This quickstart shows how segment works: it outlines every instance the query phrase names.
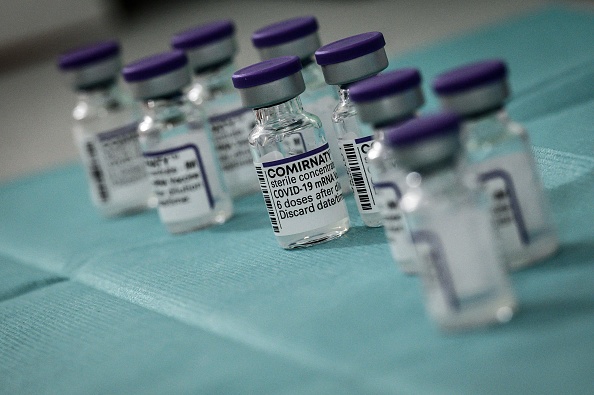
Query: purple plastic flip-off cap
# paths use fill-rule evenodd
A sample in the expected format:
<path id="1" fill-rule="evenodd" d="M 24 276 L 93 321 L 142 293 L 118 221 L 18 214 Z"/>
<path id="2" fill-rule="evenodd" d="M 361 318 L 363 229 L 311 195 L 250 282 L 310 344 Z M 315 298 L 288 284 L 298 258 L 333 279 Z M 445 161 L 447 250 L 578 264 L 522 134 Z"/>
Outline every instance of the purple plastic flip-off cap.
<path id="1" fill-rule="evenodd" d="M 440 162 L 455 155 L 460 149 L 461 145 L 459 136 L 460 126 L 460 116 L 450 111 L 436 114 L 421 116 L 408 121 L 396 127 L 386 130 L 384 142 L 396 151 L 395 157 L 398 164 L 409 169 L 415 169 Z"/>
<path id="2" fill-rule="evenodd" d="M 237 51 L 237 47 L 235 37 L 235 26 L 233 21 L 229 20 L 220 20 L 186 30 L 173 36 L 171 43 L 173 48 L 185 51 L 192 69 L 199 70 L 220 64 L 230 60 L 234 57 Z"/>
<path id="3" fill-rule="evenodd" d="M 301 71 L 302 67 L 299 58 L 295 56 L 285 56 L 266 60 L 236 71 L 232 77 L 232 81 L 235 88 L 239 90 L 243 105 L 250 108 L 258 108 L 267 107 L 287 101 L 301 94 L 306 89 Z"/>
<path id="4" fill-rule="evenodd" d="M 115 41 L 103 41 L 69 51 L 58 56 L 58 67 L 65 74 L 69 81 L 69 85 L 76 89 L 87 89 L 110 81 L 116 79 L 121 68 L 120 45 Z"/>
<path id="5" fill-rule="evenodd" d="M 285 20 L 269 25 L 255 31 L 252 35 L 252 43 L 257 49 L 262 60 L 283 56 L 297 56 L 302 60 L 310 58 L 321 45 L 318 33 L 318 24 L 316 18 L 312 16 L 304 16 Z"/>
<path id="6" fill-rule="evenodd" d="M 384 49 L 385 41 L 381 32 L 368 32 L 345 38 L 323 46 L 315 52 L 316 61 L 322 68 L 326 82 L 330 85 L 343 85 L 364 79 L 377 74 L 388 66 L 388 60 Z"/>
<path id="7" fill-rule="evenodd" d="M 405 68 L 380 74 L 349 86 L 350 97 L 356 108 L 358 116 L 364 122 L 376 125 L 384 125 L 412 116 L 424 103 L 424 98 L 421 87 L 421 74 L 416 68 Z"/>
<path id="8" fill-rule="evenodd" d="M 169 95 L 181 90 L 191 82 L 191 77 L 188 66 L 188 61 L 184 52 L 175 49 L 174 51 L 162 53 L 147 57 L 126 65 L 123 69 L 122 73 L 125 80 L 128 84 L 135 98 L 140 99 L 151 99 Z"/>
<path id="9" fill-rule="evenodd" d="M 507 66 L 503 60 L 491 59 L 464 65 L 438 75 L 433 82 L 433 88 L 441 103 L 443 109 L 454 111 L 465 116 L 469 116 L 501 107 L 509 94 L 509 88 L 507 80 Z"/>

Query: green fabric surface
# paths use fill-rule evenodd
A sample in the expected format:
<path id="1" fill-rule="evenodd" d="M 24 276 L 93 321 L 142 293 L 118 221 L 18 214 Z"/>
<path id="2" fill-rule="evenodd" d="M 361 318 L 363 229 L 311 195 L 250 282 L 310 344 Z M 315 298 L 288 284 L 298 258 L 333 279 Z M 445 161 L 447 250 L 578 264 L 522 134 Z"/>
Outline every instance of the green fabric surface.
<path id="1" fill-rule="evenodd" d="M 248 347 L 181 323 L 91 288 L 71 282 L 65 282 L 33 292 L 0 304 L 0 319 L 4 336 L 0 337 L 0 392 L 7 394 L 42 393 L 105 394 L 121 393 L 158 394 L 181 393 L 202 393 L 268 393 L 291 394 L 299 393 L 303 382 L 321 389 L 339 393 L 355 393 L 357 386 L 355 380 L 345 377 L 337 377 L 330 372 L 312 369 L 281 357 L 255 351 Z"/>
<path id="2" fill-rule="evenodd" d="M 591 393 L 594 386 L 594 289 L 594 138 L 594 16 L 554 7 L 396 57 L 390 67 L 420 66 L 426 84 L 440 71 L 466 61 L 497 55 L 509 60 L 514 97 L 508 106 L 513 117 L 527 125 L 562 242 L 560 253 L 539 265 L 511 276 L 522 310 L 508 325 L 455 335 L 442 335 L 425 317 L 418 278 L 403 276 L 392 262 L 382 229 L 365 229 L 357 214 L 352 196 L 346 199 L 354 226 L 343 238 L 304 250 L 286 251 L 277 246 L 260 194 L 237 200 L 235 218 L 221 226 L 180 236 L 168 235 L 154 212 L 110 220 L 100 218 L 89 202 L 82 168 L 72 165 L 0 186 L 0 393 L 322 393 L 326 394 L 461 393 Z M 427 89 L 428 110 L 437 104 Z"/>

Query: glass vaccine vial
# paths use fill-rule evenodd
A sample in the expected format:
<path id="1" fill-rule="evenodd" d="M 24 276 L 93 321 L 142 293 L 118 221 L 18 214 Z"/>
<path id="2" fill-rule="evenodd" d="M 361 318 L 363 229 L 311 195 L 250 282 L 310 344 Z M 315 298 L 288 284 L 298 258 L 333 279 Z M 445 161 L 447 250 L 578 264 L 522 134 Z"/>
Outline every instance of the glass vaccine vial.
<path id="1" fill-rule="evenodd" d="M 433 82 L 433 89 L 439 98 L 443 108 L 460 114 L 464 119 L 463 138 L 467 162 L 490 197 L 491 210 L 499 241 L 509 268 L 513 270 L 519 269 L 553 254 L 559 248 L 556 231 L 551 219 L 549 206 L 531 150 L 529 136 L 522 126 L 510 120 L 504 108 L 504 103 L 509 94 L 506 64 L 500 60 L 487 60 L 462 66 L 439 75 Z"/>
<path id="2" fill-rule="evenodd" d="M 487 199 L 480 189 L 466 186 L 466 178 L 458 165 L 462 151 L 459 136 L 459 117 L 453 113 L 443 113 L 414 119 L 386 132 L 384 142 L 393 148 L 398 166 L 406 170 L 407 189 L 401 200 L 401 206 L 407 216 L 418 255 L 427 311 L 443 330 L 457 330 L 511 320 L 516 307 L 516 302 L 507 277 L 503 262 L 496 247 Z"/>
<path id="3" fill-rule="evenodd" d="M 391 147 L 383 143 L 383 131 L 387 128 L 392 128 L 415 117 L 418 110 L 425 102 L 421 87 L 421 76 L 418 70 L 413 68 L 405 68 L 380 74 L 353 85 L 349 88 L 350 97 L 362 122 L 372 125 L 374 132 L 374 138 L 366 144 L 361 144 L 357 153 L 362 162 L 369 195 L 374 205 L 374 213 L 379 212 L 393 258 L 405 274 L 415 274 L 418 270 L 417 257 L 405 216 L 399 205 L 400 199 L 405 190 L 404 171 L 397 167 Z"/>
<path id="4" fill-rule="evenodd" d="M 249 149 L 248 136 L 254 125 L 252 110 L 242 106 L 239 95 L 232 85 L 231 76 L 236 69 L 234 58 L 237 52 L 234 23 L 230 20 L 220 20 L 186 30 L 175 35 L 170 42 L 173 48 L 185 51 L 194 74 L 193 86 L 188 92 L 189 99 L 204 107 L 207 115 L 215 145 L 226 183 L 232 196 L 236 197 L 256 192 L 259 188 Z"/>
<path id="5" fill-rule="evenodd" d="M 137 126 L 140 119 L 140 109 L 121 89 L 118 79 L 121 66 L 120 47 L 116 41 L 107 41 L 97 43 L 62 54 L 58 60 L 58 66 L 68 80 L 69 84 L 76 93 L 78 101 L 73 111 L 73 136 L 87 175 L 91 200 L 103 216 L 110 217 L 146 209 L 151 195 L 151 184 L 145 169 L 137 133 Z"/>
<path id="6" fill-rule="evenodd" d="M 262 61 L 281 56 L 298 56 L 302 64 L 302 73 L 306 89 L 300 96 L 304 109 L 318 115 L 325 131 L 329 131 L 326 135 L 339 178 L 343 193 L 350 193 L 351 191 L 346 167 L 341 155 L 339 145 L 335 135 L 331 132 L 332 128 L 332 116 L 337 100 L 336 91 L 325 83 L 321 69 L 314 60 L 314 53 L 321 45 L 318 31 L 319 27 L 315 16 L 303 16 L 277 22 L 259 29 L 252 34 L 252 43 L 257 50 Z M 303 143 L 296 137 L 293 141 L 288 140 L 284 143 L 291 144 L 293 151 L 304 150 Z"/>
<path id="7" fill-rule="evenodd" d="M 151 177 L 154 191 L 158 199 L 159 216 L 162 222 L 171 233 L 182 233 L 216 224 L 224 223 L 232 214 L 232 202 L 224 183 L 206 119 L 198 107 L 186 97 L 183 91 L 191 82 L 187 56 L 181 51 L 173 51 L 144 58 L 124 67 L 123 75 L 136 99 L 142 102 L 144 117 L 138 128 L 147 170 Z"/>
<path id="8" fill-rule="evenodd" d="M 366 170 L 365 156 L 361 153 L 373 142 L 373 131 L 370 126 L 362 123 L 356 116 L 357 112 L 349 97 L 349 85 L 355 82 L 363 80 L 380 72 L 388 66 L 388 60 L 384 49 L 385 43 L 383 35 L 378 32 L 370 32 L 353 36 L 331 43 L 320 48 L 315 53 L 316 61 L 321 67 L 327 84 L 338 86 L 339 101 L 333 112 L 333 127 L 344 159 L 359 212 L 364 223 L 369 227 L 377 227 L 382 225 L 381 216 L 378 208 L 373 199 L 369 177 Z"/>
<path id="9" fill-rule="evenodd" d="M 334 163 L 319 118 L 303 110 L 299 96 L 305 89 L 304 81 L 301 73 L 302 65 L 297 56 L 270 59 L 239 70 L 233 76 L 233 84 L 239 91 L 244 105 L 254 109 L 256 125 L 250 135 L 249 141 L 254 163 L 274 233 L 281 247 L 288 249 L 309 246 L 339 237 L 349 229 L 350 223 Z M 284 140 L 296 138 L 302 141 L 304 150 L 293 150 L 291 144 L 284 144 Z"/>

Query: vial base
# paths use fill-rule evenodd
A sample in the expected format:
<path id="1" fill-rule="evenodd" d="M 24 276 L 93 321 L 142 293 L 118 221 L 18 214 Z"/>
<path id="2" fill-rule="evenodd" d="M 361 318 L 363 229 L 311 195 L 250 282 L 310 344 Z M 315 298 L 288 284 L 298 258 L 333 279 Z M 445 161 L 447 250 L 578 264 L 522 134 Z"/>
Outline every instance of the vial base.
<path id="1" fill-rule="evenodd" d="M 173 234 L 179 234 L 191 232 L 211 226 L 225 223 L 233 214 L 232 208 L 228 208 L 224 209 L 220 209 L 213 212 L 206 216 L 203 216 L 182 221 L 165 223 L 164 224 L 169 232 Z"/>
<path id="2" fill-rule="evenodd" d="M 360 215 L 363 222 L 367 227 L 379 227 L 383 226 L 383 224 L 382 217 L 380 212 L 376 212 L 370 213 L 360 212 Z"/>
<path id="3" fill-rule="evenodd" d="M 350 219 L 347 217 L 333 224 L 320 228 L 309 231 L 287 236 L 278 236 L 276 237 L 279 244 L 282 248 L 287 249 L 300 248 L 307 247 L 322 243 L 338 238 L 348 231 L 350 227 Z"/>
<path id="4" fill-rule="evenodd" d="M 519 270 L 530 266 L 555 254 L 558 250 L 559 244 L 556 232 L 550 231 L 536 238 L 531 238 L 531 242 L 527 247 L 517 250 L 505 251 L 504 254 L 508 269 L 512 271 Z"/>
<path id="5" fill-rule="evenodd" d="M 461 301 L 461 308 L 459 312 L 437 312 L 428 311 L 429 313 L 442 330 L 451 332 L 468 330 L 493 325 L 506 323 L 510 321 L 517 310 L 517 303 L 514 297 L 511 293 L 500 294 L 500 295 L 487 303 L 483 300 L 473 301 Z M 479 299 L 489 298 L 489 296 L 484 296 Z"/>

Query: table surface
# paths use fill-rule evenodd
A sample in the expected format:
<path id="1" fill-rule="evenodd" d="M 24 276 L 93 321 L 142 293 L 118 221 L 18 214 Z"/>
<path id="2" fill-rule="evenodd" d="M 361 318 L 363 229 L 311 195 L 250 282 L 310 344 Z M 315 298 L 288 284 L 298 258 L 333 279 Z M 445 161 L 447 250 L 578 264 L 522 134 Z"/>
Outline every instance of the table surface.
<path id="1" fill-rule="evenodd" d="M 353 227 L 343 238 L 304 250 L 284 251 L 276 245 L 260 194 L 237 200 L 234 219 L 221 226 L 181 236 L 167 235 L 154 211 L 113 220 L 101 219 L 89 203 L 82 169 L 74 164 L 0 184 L 0 393 L 338 393 L 342 394 L 375 393 L 592 393 L 594 372 L 594 267 L 594 158 L 592 133 L 594 128 L 594 15 L 562 8 L 546 8 L 391 58 L 391 68 L 416 65 L 423 72 L 425 88 L 435 74 L 456 64 L 484 57 L 502 57 L 509 60 L 513 97 L 509 104 L 510 114 L 528 128 L 563 245 L 555 257 L 511 276 L 522 310 L 508 325 L 460 334 L 441 334 L 425 317 L 418 278 L 403 276 L 392 262 L 382 229 L 365 229 L 357 215 L 352 196 L 347 199 Z M 427 109 L 436 108 L 435 99 L 428 95 Z"/>

